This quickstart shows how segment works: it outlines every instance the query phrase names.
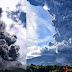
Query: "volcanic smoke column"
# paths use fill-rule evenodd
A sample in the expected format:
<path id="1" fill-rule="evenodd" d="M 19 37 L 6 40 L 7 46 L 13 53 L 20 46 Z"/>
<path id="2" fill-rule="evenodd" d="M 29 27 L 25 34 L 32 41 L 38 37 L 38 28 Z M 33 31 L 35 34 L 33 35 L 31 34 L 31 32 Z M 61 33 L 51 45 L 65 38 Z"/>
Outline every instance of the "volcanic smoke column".
<path id="1" fill-rule="evenodd" d="M 18 52 L 20 48 L 18 48 L 20 47 L 14 44 L 15 43 L 17 39 L 16 35 L 12 35 L 12 36 L 5 31 L 5 26 L 6 28 L 5 23 L 1 20 L 1 16 L 2 10 L 0 7 L 0 55 L 2 58 L 3 59 L 7 61 L 16 61 L 17 60 L 19 56 L 19 52 Z"/>

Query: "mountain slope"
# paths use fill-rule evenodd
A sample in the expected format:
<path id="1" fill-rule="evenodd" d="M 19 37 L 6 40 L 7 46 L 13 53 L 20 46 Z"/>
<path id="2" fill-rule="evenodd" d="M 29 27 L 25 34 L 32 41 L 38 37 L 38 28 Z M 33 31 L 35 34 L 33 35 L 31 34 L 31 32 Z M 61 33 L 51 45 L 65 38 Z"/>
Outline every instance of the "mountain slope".
<path id="1" fill-rule="evenodd" d="M 71 64 L 72 60 L 69 56 L 69 55 L 64 54 L 62 57 L 62 54 L 56 54 L 54 55 L 44 55 L 30 59 L 27 59 L 27 65 L 33 64 L 38 65 L 64 65 Z"/>

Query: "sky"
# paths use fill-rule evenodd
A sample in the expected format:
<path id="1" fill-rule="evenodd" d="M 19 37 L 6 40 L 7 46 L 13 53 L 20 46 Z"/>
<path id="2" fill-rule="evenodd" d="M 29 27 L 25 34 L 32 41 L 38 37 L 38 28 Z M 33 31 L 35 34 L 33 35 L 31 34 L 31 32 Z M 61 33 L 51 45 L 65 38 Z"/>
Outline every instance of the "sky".
<path id="1" fill-rule="evenodd" d="M 52 19 L 53 19 L 50 15 L 46 10 L 47 10 L 46 6 L 43 7 L 43 8 L 39 6 L 32 6 L 33 8 L 32 9 L 34 13 L 35 14 L 31 16 L 33 17 L 34 15 L 35 20 L 31 19 L 33 20 L 27 20 L 32 23 L 29 24 L 31 25 L 27 24 L 28 25 L 27 30 L 27 57 L 28 59 L 31 58 L 35 57 L 40 56 L 41 49 L 48 45 L 48 42 L 53 42 L 54 41 L 53 36 L 55 33 L 55 29 L 52 25 Z"/>
<path id="2" fill-rule="evenodd" d="M 26 0 L 0 0 L 0 6 L 3 10 L 2 16 L 2 20 L 6 23 L 6 30 L 9 34 L 13 35 L 13 34 L 17 35 L 17 41 L 18 42 L 14 43 L 20 46 L 20 51 L 19 49 L 20 56 L 18 60 L 23 64 L 26 65 L 26 59 L 30 59 L 36 57 L 41 56 L 41 51 L 45 49 L 46 46 L 48 48 L 48 52 L 50 52 L 54 57 L 55 50 L 58 55 L 58 57 L 56 57 L 56 62 L 60 63 L 61 61 L 61 60 L 66 63 L 72 62 L 71 61 L 70 56 L 72 56 L 72 22 L 71 18 L 72 14 L 71 10 L 72 6 L 70 5 L 72 5 L 70 0 L 65 1 L 65 0 L 62 1 L 64 2 L 52 1 L 54 2 L 50 1 L 49 2 L 46 0 L 46 1 L 48 5 L 47 7 L 45 4 L 43 7 L 39 5 L 39 4 L 35 6 L 30 4 L 30 2 Z M 53 9 L 50 9 L 50 12 L 54 15 L 52 16 L 50 15 L 48 11 L 49 10 L 48 6 Z M 34 0 L 36 3 L 36 1 L 40 2 L 38 0 Z M 49 51 L 49 49 L 52 49 L 52 51 Z M 53 26 L 52 24 L 54 24 L 54 28 Z M 34 4 L 36 4 L 35 2 Z M 66 7 L 68 8 L 65 8 Z"/>
<path id="3" fill-rule="evenodd" d="M 26 58 L 29 59 L 35 57 L 40 56 L 41 50 L 43 48 L 48 45 L 48 42 L 52 42 L 54 41 L 53 36 L 55 33 L 55 29 L 52 25 L 52 19 L 53 19 L 47 11 L 45 10 L 49 9 L 45 6 L 43 8 L 39 6 L 35 6 L 31 5 L 28 1 L 24 0 L 15 0 L 17 1 L 13 0 L 4 0 L 0 1 L 0 7 L 2 7 L 3 11 L 2 15 L 2 19 L 6 24 L 6 30 L 9 34 L 13 35 L 13 34 L 17 35 L 18 39 L 17 37 L 17 41 L 18 42 L 14 43 L 20 46 L 20 52 L 19 50 L 20 56 L 18 60 L 23 64 L 26 64 Z"/>
<path id="4" fill-rule="evenodd" d="M 41 7 L 46 4 L 47 5 L 43 7 L 45 9 L 51 14 L 53 19 L 52 19 L 51 19 L 48 15 L 49 18 L 48 18 L 50 22 L 46 23 L 48 22 L 44 21 L 46 20 L 45 18 L 47 17 L 47 14 L 44 18 L 43 15 L 44 12 L 44 15 L 45 16 L 45 14 L 46 14 L 44 11 L 42 14 L 41 10 L 42 11 L 40 8 L 39 10 L 40 13 L 37 19 L 38 19 L 37 22 L 38 25 L 37 25 L 39 28 L 39 30 L 37 29 L 38 31 L 36 35 L 39 37 L 35 39 L 34 38 L 34 42 L 38 44 L 39 45 L 35 45 L 34 43 L 34 47 L 30 47 L 32 48 L 28 47 L 32 50 L 29 54 L 29 57 L 31 54 L 31 57 L 36 57 L 36 58 L 34 58 L 28 60 L 28 61 L 31 60 L 30 61 L 35 59 L 35 60 L 37 59 L 37 63 L 39 61 L 40 64 L 40 60 L 41 60 L 45 61 L 46 64 L 46 61 L 43 59 L 44 55 L 48 57 L 46 58 L 49 59 L 48 62 L 51 62 L 52 59 L 52 62 L 55 62 L 60 65 L 67 65 L 72 63 L 72 57 L 71 59 L 72 55 L 72 1 L 70 0 L 28 0 L 30 3 L 31 4 L 39 8 L 38 6 L 39 6 Z M 52 38 L 49 38 L 50 39 L 52 39 L 51 42 L 48 42 L 48 45 L 43 48 L 43 46 L 42 46 L 43 44 L 41 44 L 43 40 L 45 46 L 45 42 L 48 40 L 48 38 L 47 39 L 44 40 L 40 38 L 44 38 L 42 37 L 46 38 L 46 35 L 47 34 L 49 33 L 49 35 L 47 35 L 49 37 L 49 36 Z M 51 26 L 47 23 L 49 23 L 52 24 L 50 23 L 51 21 L 50 20 L 52 20 L 52 22 L 52 23 L 55 28 L 55 29 L 53 28 L 51 27 L 53 26 L 49 27 Z M 46 31 L 46 26 L 48 29 L 48 33 L 47 33 L 45 35 L 44 31 Z M 47 53 L 43 54 L 45 55 L 41 54 L 40 53 L 41 51 L 42 54 L 41 49 L 42 50 Z M 54 34 L 53 37 L 51 37 L 51 33 Z M 37 57 L 36 56 L 37 53 L 37 56 L 40 55 L 41 55 L 42 56 Z M 37 8 L 35 12 L 37 12 L 38 10 Z M 56 34 L 54 31 L 56 30 Z M 50 55 L 50 57 L 48 56 L 46 55 Z M 40 59 L 40 57 L 41 57 L 43 58 Z M 53 41 L 54 38 L 54 43 Z M 42 26 L 43 24 L 43 28 Z M 41 30 L 40 28 L 41 26 Z M 53 58 L 54 56 L 54 60 Z M 50 8 L 47 8 L 48 7 Z"/>

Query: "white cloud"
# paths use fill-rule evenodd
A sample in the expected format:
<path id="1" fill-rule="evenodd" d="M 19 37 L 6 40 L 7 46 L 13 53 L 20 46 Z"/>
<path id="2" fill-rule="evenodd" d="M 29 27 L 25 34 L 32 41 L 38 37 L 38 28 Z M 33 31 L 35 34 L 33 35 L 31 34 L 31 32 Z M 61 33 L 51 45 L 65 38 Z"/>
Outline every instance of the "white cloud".
<path id="1" fill-rule="evenodd" d="M 21 56 L 20 57 L 21 62 L 24 63 L 25 62 L 26 54 L 26 41 L 27 43 L 27 47 L 28 45 L 27 51 L 28 49 L 27 56 L 31 56 L 36 57 L 40 55 L 38 55 L 40 52 L 40 49 L 42 49 L 38 46 L 36 45 L 39 43 L 41 43 L 52 39 L 50 38 L 52 37 L 48 36 L 43 39 L 39 39 L 39 34 L 37 33 L 38 27 L 39 29 L 37 22 L 37 20 L 41 21 L 45 27 L 46 27 L 51 31 L 49 32 L 54 33 L 54 29 L 51 24 L 48 24 L 48 22 L 40 17 L 38 17 L 38 14 L 34 11 L 34 7 L 36 6 L 29 5 L 31 4 L 29 2 L 25 0 L 20 0 L 22 1 L 18 0 L 14 1 L 15 0 L 9 0 L 11 1 L 7 0 L 6 1 L 5 0 L 1 1 L 0 2 L 1 3 L 0 7 L 2 7 L 4 12 L 3 12 L 2 16 L 3 14 L 2 20 L 5 21 L 7 28 L 6 26 L 6 31 L 10 33 L 12 36 L 12 34 L 16 34 L 18 38 L 16 44 L 21 46 L 19 47 L 21 48 L 20 51 L 19 50 Z M 11 18 L 7 18 L 7 14 L 6 11 L 10 12 L 13 11 L 14 11 L 14 12 L 18 10 L 18 9 L 21 10 L 21 11 L 26 13 L 27 19 L 27 32 L 26 30 L 23 26 L 20 20 L 19 19 L 17 23 L 12 20 Z M 16 8 L 16 6 L 19 2 L 21 5 L 20 7 Z M 10 29 L 10 25 L 14 25 L 14 27 Z M 46 5 L 44 8 L 47 9 Z M 36 55 L 37 54 L 32 54 L 35 53 L 39 53 Z M 27 37 L 27 42 L 26 39 L 26 35 Z M 5 2 L 5 6 L 3 6 L 4 4 Z M 17 15 L 16 18 L 18 17 Z M 37 50 L 36 48 L 37 46 Z"/>
<path id="2" fill-rule="evenodd" d="M 42 48 L 39 46 L 34 45 L 32 46 L 27 48 L 27 59 L 30 58 L 31 58 L 35 57 L 40 56 L 41 50 Z"/>
<path id="3" fill-rule="evenodd" d="M 19 19 L 17 23 L 10 18 L 7 17 L 7 12 L 6 11 L 10 12 L 13 11 L 15 12 L 16 11 L 21 8 L 16 8 L 16 4 L 17 5 L 22 1 L 18 0 L 14 1 L 16 0 L 0 0 L 0 6 L 3 10 L 2 16 L 2 20 L 6 23 L 6 30 L 9 34 L 13 35 L 13 34 L 17 35 L 18 39 L 17 40 L 16 45 L 19 45 L 20 46 L 20 50 L 19 53 L 20 51 L 20 56 L 19 60 L 25 65 L 26 65 L 26 30 L 23 26 L 23 25 Z M 14 25 L 14 27 L 12 28 L 9 27 L 12 25 Z M 18 17 L 17 15 L 16 17 Z"/>
<path id="4" fill-rule="evenodd" d="M 22 9 L 22 11 L 26 12 L 26 16 L 27 16 L 27 58 L 37 57 L 37 56 L 40 56 L 38 54 L 39 53 L 41 48 L 37 46 L 38 43 L 40 43 L 51 40 L 52 38 L 51 36 L 48 36 L 42 39 L 39 39 L 40 36 L 39 35 L 37 31 L 38 31 L 38 28 L 39 28 L 39 24 L 36 22 L 39 21 L 43 23 L 43 25 L 51 31 L 51 33 L 54 33 L 54 29 L 51 24 L 48 24 L 48 21 L 47 21 L 38 16 L 38 14 L 36 13 L 35 8 L 36 8 L 36 6 L 30 5 L 30 3 L 29 2 L 25 1 L 25 5 L 23 4 L 24 2 L 22 2 L 23 5 L 22 5 L 22 8 L 21 9 Z M 35 48 L 37 47 L 38 49 L 36 50 Z M 35 55 L 34 53 L 36 53 Z M 42 24 L 41 24 L 42 25 Z M 40 49 L 39 49 L 40 48 Z M 35 50 L 34 50 L 35 49 Z M 35 52 L 36 51 L 36 52 Z"/>
<path id="5" fill-rule="evenodd" d="M 39 39 L 28 39 L 29 42 L 33 42 L 32 45 L 35 45 L 33 44 L 38 45 L 36 44 L 40 43 L 52 40 L 52 37 L 50 36 L 48 36 L 42 39 L 37 38 Z M 28 44 L 28 46 L 29 46 L 29 45 Z"/>
<path id="6" fill-rule="evenodd" d="M 45 5 L 42 7 L 46 10 L 49 10 L 49 8 Z"/>
<path id="7" fill-rule="evenodd" d="M 15 11 L 17 9 L 16 6 L 19 2 L 19 0 L 14 1 L 16 0 L 0 0 L 0 7 L 2 7 L 4 12 L 5 11 L 6 11 L 8 7 L 11 11 Z"/>
<path id="8" fill-rule="evenodd" d="M 24 0 L 22 0 L 21 3 L 21 10 L 25 12 L 26 12 L 26 16 L 27 24 L 27 46 L 30 46 L 34 44 L 33 41 L 34 40 L 38 39 L 37 28 L 37 23 L 36 22 L 37 16 L 34 10 L 33 12 L 33 9 L 35 8 L 32 8 L 36 6 L 32 6 L 28 1 Z"/>

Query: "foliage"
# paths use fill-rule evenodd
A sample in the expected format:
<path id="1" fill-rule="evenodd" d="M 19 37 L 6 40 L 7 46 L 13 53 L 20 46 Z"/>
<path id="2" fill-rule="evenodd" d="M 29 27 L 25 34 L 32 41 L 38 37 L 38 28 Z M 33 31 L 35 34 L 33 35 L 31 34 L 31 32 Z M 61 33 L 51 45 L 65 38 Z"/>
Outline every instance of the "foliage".
<path id="1" fill-rule="evenodd" d="M 54 66 L 50 65 L 52 66 L 48 65 L 46 66 L 40 65 L 36 65 L 32 64 L 29 66 L 27 66 L 27 68 L 26 72 L 65 72 L 65 70 L 63 70 L 67 67 L 65 66 L 60 66 L 52 65 Z M 68 66 L 67 70 L 69 70 L 69 72 L 71 72 L 70 69 L 71 71 L 72 67 Z"/>

